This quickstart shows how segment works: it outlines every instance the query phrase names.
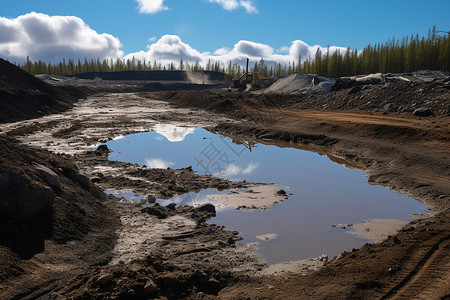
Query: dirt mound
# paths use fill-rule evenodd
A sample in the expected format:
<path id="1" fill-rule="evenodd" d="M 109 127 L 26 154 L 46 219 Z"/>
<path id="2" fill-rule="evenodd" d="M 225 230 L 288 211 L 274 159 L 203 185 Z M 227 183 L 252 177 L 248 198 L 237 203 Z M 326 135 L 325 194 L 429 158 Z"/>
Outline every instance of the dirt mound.
<path id="1" fill-rule="evenodd" d="M 236 109 L 247 107 L 258 109 L 266 107 L 279 108 L 290 107 L 302 109 L 353 110 L 358 110 L 372 112 L 395 113 L 412 113 L 420 108 L 427 109 L 432 113 L 428 116 L 447 116 L 450 112 L 450 79 L 441 79 L 432 81 L 398 82 L 385 85 L 363 85 L 350 88 L 343 88 L 338 91 L 327 93 L 287 94 L 276 93 L 270 94 L 265 93 L 261 94 L 217 91 L 158 92 L 145 94 L 151 98 L 165 100 L 175 105 L 213 110 L 220 113 L 230 112 L 239 117 L 243 117 L 247 114 L 245 110 L 236 111 Z"/>
<path id="2" fill-rule="evenodd" d="M 0 58 L 0 123 L 4 123 L 33 118 L 52 113 L 60 112 L 72 107 L 73 103 L 79 99 L 84 97 L 90 92 L 86 89 L 80 89 L 72 86 L 56 87 L 48 84 L 8 62 Z"/>
<path id="3" fill-rule="evenodd" d="M 126 265 L 116 265 L 105 268 L 99 268 L 86 275 L 75 280 L 62 290 L 58 292 L 58 294 L 71 299 L 100 299 L 117 297 L 119 299 L 147 299 L 151 298 L 172 299 L 184 299 L 197 296 L 217 295 L 220 290 L 225 286 L 225 282 L 229 282 L 231 276 L 217 269 L 213 269 L 201 271 L 193 268 L 187 265 L 181 266 L 177 266 L 168 262 L 157 256 L 149 256 L 144 260 L 138 260 Z"/>
<path id="4" fill-rule="evenodd" d="M 65 242 L 75 239 L 80 239 L 94 227 L 100 226 L 103 222 L 107 222 L 107 217 L 97 216 L 99 212 L 108 213 L 101 203 L 106 199 L 102 191 L 91 183 L 88 178 L 78 173 L 75 165 L 64 157 L 53 155 L 45 151 L 21 146 L 14 139 L 4 136 L 0 136 L 0 218 L 2 225 L 0 229 L 0 243 L 21 251 L 26 249 L 43 250 L 30 247 L 21 247 L 25 244 L 34 241 L 43 245 L 44 239 L 51 239 L 58 242 Z"/>
<path id="5" fill-rule="evenodd" d="M 264 93 L 273 93 L 296 94 L 306 93 L 321 92 L 329 92 L 335 81 L 336 80 L 323 77 L 316 75 L 306 74 L 302 74 L 296 73 L 280 79 L 264 91 Z"/>
<path id="6" fill-rule="evenodd" d="M 0 298 L 9 299 L 14 295 L 26 295 L 36 290 L 36 286 L 71 277 L 77 273 L 76 269 L 90 264 L 104 264 L 110 260 L 111 254 L 115 239 L 115 231 L 118 225 L 118 220 L 103 192 L 91 183 L 88 178 L 78 173 L 76 166 L 65 157 L 52 154 L 46 151 L 21 145 L 14 139 L 1 134 L 0 139 L 0 266 Z M 25 276 L 19 285 L 11 283 L 17 281 L 17 276 Z M 66 264 L 62 270 L 57 264 Z M 34 262 L 37 256 L 40 263 Z"/>
<path id="7" fill-rule="evenodd" d="M 344 89 L 353 88 L 351 92 L 356 92 L 361 91 L 359 87 L 369 85 L 375 85 L 395 83 L 404 82 L 408 82 L 412 83 L 417 82 L 442 82 L 444 83 L 449 82 L 449 74 L 441 71 L 430 71 L 426 70 L 424 71 L 419 71 L 411 73 L 407 73 L 395 74 L 390 73 L 384 74 L 380 73 L 365 75 L 361 75 L 349 77 L 343 77 L 339 78 L 331 88 L 331 91 L 338 91 Z"/>

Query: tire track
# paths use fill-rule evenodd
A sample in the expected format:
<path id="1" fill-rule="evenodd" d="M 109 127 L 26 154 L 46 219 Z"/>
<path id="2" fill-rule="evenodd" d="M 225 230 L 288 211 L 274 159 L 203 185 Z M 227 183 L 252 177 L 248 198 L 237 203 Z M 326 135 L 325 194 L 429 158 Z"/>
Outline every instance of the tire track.
<path id="1" fill-rule="evenodd" d="M 401 282 L 392 282 L 396 285 L 388 291 L 381 299 L 440 299 L 450 294 L 450 237 L 446 236 L 440 240 L 430 248 L 421 250 L 415 255 L 413 259 L 421 258 L 414 269 L 404 274 L 398 274 L 404 276 L 397 276 Z"/>

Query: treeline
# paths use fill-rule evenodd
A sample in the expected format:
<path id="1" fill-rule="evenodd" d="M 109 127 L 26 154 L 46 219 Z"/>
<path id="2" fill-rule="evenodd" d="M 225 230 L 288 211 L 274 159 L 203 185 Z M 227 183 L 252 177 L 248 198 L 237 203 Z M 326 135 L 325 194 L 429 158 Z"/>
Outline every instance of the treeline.
<path id="1" fill-rule="evenodd" d="M 282 76 L 294 73 L 317 74 L 323 76 L 332 78 L 362 74 L 380 73 L 404 73 L 427 69 L 434 70 L 450 71 L 450 38 L 448 34 L 439 35 L 435 27 L 429 31 L 427 38 L 418 36 L 404 37 L 400 40 L 394 38 L 390 39 L 384 44 L 369 45 L 363 49 L 361 53 L 356 49 L 347 48 L 345 52 L 337 51 L 331 53 L 328 47 L 325 53 L 318 49 L 314 57 L 308 57 L 302 64 L 300 56 L 297 63 L 293 62 L 286 65 L 276 64 L 272 67 L 267 66 L 262 58 L 253 68 L 254 73 L 259 77 Z"/>
<path id="2" fill-rule="evenodd" d="M 199 62 L 190 65 L 189 62 L 185 62 L 181 59 L 177 67 L 176 68 L 173 62 L 165 66 L 155 60 L 152 62 L 138 60 L 134 58 L 125 60 L 120 58 L 115 59 L 107 59 L 101 60 L 98 58 L 95 60 L 88 60 L 86 57 L 82 62 L 81 60 L 65 59 L 57 64 L 47 63 L 40 60 L 32 62 L 28 56 L 24 65 L 18 65 L 24 70 L 32 74 L 40 74 L 59 75 L 64 76 L 78 74 L 88 72 L 104 72 L 127 71 L 141 71 L 164 70 L 204 70 L 225 72 L 223 67 L 221 69 L 220 62 L 212 63 L 210 60 L 204 68 Z"/>
<path id="3" fill-rule="evenodd" d="M 393 38 L 383 44 L 369 45 L 360 52 L 356 49 L 347 48 L 345 52 L 337 51 L 331 53 L 328 47 L 324 54 L 319 47 L 314 57 L 308 57 L 302 63 L 302 56 L 295 61 L 284 64 L 276 63 L 268 64 L 262 59 L 251 67 L 251 71 L 259 77 L 278 77 L 296 73 L 316 74 L 327 77 L 337 77 L 381 72 L 402 73 L 426 69 L 450 71 L 450 39 L 448 35 L 439 35 L 435 27 L 425 36 L 418 36 L 404 37 L 400 40 Z M 41 61 L 33 62 L 27 57 L 26 63 L 18 65 L 31 74 L 72 75 L 87 72 L 97 72 L 166 70 L 202 70 L 223 72 L 234 78 L 238 78 L 246 70 L 237 63 L 230 61 L 225 66 L 219 61 L 212 62 L 210 59 L 203 67 L 199 62 L 193 63 L 185 62 L 181 59 L 176 66 L 173 62 L 164 66 L 155 60 L 151 62 L 138 60 L 134 58 L 125 60 L 120 58 L 115 59 L 78 60 L 68 59 L 56 64 L 46 63 Z"/>

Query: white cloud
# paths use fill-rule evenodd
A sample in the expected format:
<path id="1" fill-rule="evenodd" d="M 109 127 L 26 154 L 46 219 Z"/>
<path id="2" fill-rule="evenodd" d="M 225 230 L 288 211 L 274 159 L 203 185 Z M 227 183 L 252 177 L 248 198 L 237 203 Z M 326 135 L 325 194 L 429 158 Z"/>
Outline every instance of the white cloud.
<path id="1" fill-rule="evenodd" d="M 327 47 L 322 47 L 318 45 L 311 46 L 300 40 L 296 40 L 292 42 L 290 47 L 283 47 L 276 51 L 270 45 L 243 40 L 237 42 L 232 48 L 224 47 L 217 49 L 213 53 L 207 52 L 202 53 L 185 43 L 177 35 L 165 35 L 160 39 L 147 47 L 148 51 L 142 51 L 126 55 L 124 59 L 130 59 L 134 56 L 137 59 L 149 61 L 156 60 L 166 66 L 171 62 L 178 63 L 180 59 L 192 63 L 199 62 L 204 66 L 209 58 L 212 62 L 219 61 L 225 66 L 230 60 L 243 66 L 246 62 L 246 58 L 250 58 L 252 64 L 257 61 L 263 58 L 268 65 L 272 65 L 276 63 L 286 64 L 294 62 L 297 64 L 300 55 L 303 63 L 309 57 L 313 58 L 319 47 L 324 55 L 327 51 Z M 331 54 L 337 50 L 345 51 L 347 48 L 332 46 L 329 49 Z"/>
<path id="2" fill-rule="evenodd" d="M 166 169 L 174 164 L 173 163 L 173 162 L 166 161 L 160 158 L 154 158 L 152 159 L 145 159 L 145 163 L 147 167 L 151 168 Z"/>
<path id="3" fill-rule="evenodd" d="M 226 168 L 223 172 L 226 177 L 230 177 L 235 176 L 239 174 L 240 174 L 242 169 L 238 166 L 234 164 L 230 163 L 231 164 L 228 164 Z"/>
<path id="4" fill-rule="evenodd" d="M 281 46 L 283 47 L 279 47 L 281 48 L 275 51 L 278 53 L 289 53 L 290 48 L 286 46 Z"/>
<path id="5" fill-rule="evenodd" d="M 209 0 L 209 2 L 213 3 L 217 3 L 222 6 L 222 8 L 226 10 L 231 11 L 235 10 L 241 7 L 245 9 L 247 13 L 251 14 L 258 13 L 258 11 L 256 7 L 251 0 L 240 0 L 242 1 L 234 0 Z"/>
<path id="6" fill-rule="evenodd" d="M 253 173 L 255 169 L 260 165 L 256 163 L 251 163 L 241 172 L 244 174 L 249 174 Z"/>
<path id="7" fill-rule="evenodd" d="M 227 167 L 222 171 L 224 172 L 215 174 L 213 175 L 220 176 L 221 176 L 229 179 L 239 175 L 248 175 L 254 172 L 259 165 L 258 163 L 249 163 L 246 168 L 242 168 L 235 164 L 231 163 L 227 165 Z"/>
<path id="8" fill-rule="evenodd" d="M 154 42 L 158 39 L 154 36 L 153 36 L 147 40 L 150 42 Z"/>
<path id="9" fill-rule="evenodd" d="M 57 63 L 64 58 L 81 59 L 114 58 L 121 57 L 125 59 L 132 59 L 133 55 L 136 59 L 154 62 L 155 60 L 165 66 L 172 62 L 177 66 L 180 59 L 192 63 L 198 62 L 204 66 L 209 59 L 213 62 L 220 61 L 222 65 L 226 65 L 230 60 L 244 66 L 248 57 L 251 61 L 251 65 L 263 58 L 268 66 L 277 63 L 286 64 L 298 61 L 300 54 L 303 61 L 309 57 L 314 58 L 316 52 L 319 47 L 324 54 L 327 49 L 318 45 L 311 46 L 300 40 L 293 41 L 289 47 L 285 47 L 275 50 L 270 45 L 240 39 L 234 46 L 226 45 L 212 52 L 201 52 L 185 43 L 176 35 L 165 35 L 158 39 L 150 38 L 147 49 L 123 56 L 119 39 L 107 33 L 98 33 L 87 25 L 82 19 L 72 16 L 50 16 L 34 12 L 12 19 L 0 17 L 0 57 L 19 62 L 24 60 L 28 54 L 32 60 L 40 60 L 48 62 Z M 331 53 L 339 49 L 344 52 L 346 48 L 331 46 L 329 49 Z"/>
<path id="10" fill-rule="evenodd" d="M 161 11 L 168 10 L 168 7 L 164 6 L 164 0 L 135 0 L 138 2 L 139 6 L 139 12 L 143 14 L 155 14 Z"/>
<path id="11" fill-rule="evenodd" d="M 243 7 L 244 7 L 247 13 L 252 14 L 258 13 L 258 11 L 257 9 L 252 2 L 253 1 L 240 1 L 239 4 Z"/>
<path id="12" fill-rule="evenodd" d="M 237 9 L 239 6 L 239 4 L 237 0 L 209 0 L 209 2 L 216 3 L 217 3 L 222 6 L 225 10 L 227 10 L 231 11 Z"/>
<path id="13" fill-rule="evenodd" d="M 157 60 L 157 62 L 166 65 L 172 62 L 177 63 L 181 59 L 192 62 L 200 61 L 203 62 L 207 54 L 203 53 L 203 54 L 181 41 L 179 37 L 175 35 L 165 35 L 156 42 L 148 46 L 148 50 L 129 54 L 124 57 L 126 59 L 132 59 L 133 55 L 136 59 L 150 61 Z"/>
<path id="14" fill-rule="evenodd" d="M 32 60 L 40 60 L 52 62 L 58 62 L 65 58 L 81 59 L 112 58 L 120 57 L 124 54 L 120 49 L 121 45 L 119 39 L 107 33 L 99 34 L 88 26 L 82 19 L 72 16 L 51 16 L 39 13 L 32 12 L 13 19 L 0 17 L 0 56 L 7 59 L 20 61 L 25 59 L 28 54 Z"/>
<path id="15" fill-rule="evenodd" d="M 168 141 L 173 142 L 180 142 L 184 140 L 187 135 L 194 133 L 195 129 L 196 128 L 188 127 L 181 127 L 170 124 L 158 124 L 154 126 L 154 130 L 161 135 L 165 137 Z"/>

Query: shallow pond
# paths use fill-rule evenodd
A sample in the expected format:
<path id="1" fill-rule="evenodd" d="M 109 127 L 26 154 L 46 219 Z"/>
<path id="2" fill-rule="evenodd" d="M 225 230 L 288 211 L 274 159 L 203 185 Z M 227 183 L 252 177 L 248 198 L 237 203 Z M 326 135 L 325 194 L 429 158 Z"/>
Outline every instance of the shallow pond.
<path id="1" fill-rule="evenodd" d="M 200 128 L 177 127 L 169 124 L 159 124 L 150 132 L 130 135 L 118 140 L 110 141 L 107 145 L 113 152 L 110 159 L 161 168 L 183 168 L 191 165 L 198 174 L 209 174 L 226 177 L 232 180 L 245 180 L 251 182 L 277 183 L 280 188 L 292 194 L 288 199 L 264 211 L 252 210 L 219 209 L 216 217 L 208 222 L 220 225 L 239 231 L 245 243 L 259 242 L 259 254 L 270 264 L 286 261 L 320 256 L 325 253 L 332 257 L 342 252 L 360 247 L 369 240 L 354 237 L 341 228 L 331 225 L 358 223 L 373 219 L 396 219 L 409 221 L 412 215 L 426 213 L 426 207 L 421 203 L 413 199 L 399 195 L 381 186 L 369 185 L 363 171 L 349 168 L 331 161 L 327 156 L 313 152 L 264 144 L 234 144 L 231 139 Z M 207 195 L 219 192 L 207 189 L 199 194 L 191 193 L 175 197 L 170 200 L 157 200 L 163 205 L 172 202 L 183 204 L 192 204 L 210 202 Z M 271 234 L 274 239 L 262 240 L 256 236 Z M 134 195 L 130 194 L 126 198 L 131 199 Z"/>

